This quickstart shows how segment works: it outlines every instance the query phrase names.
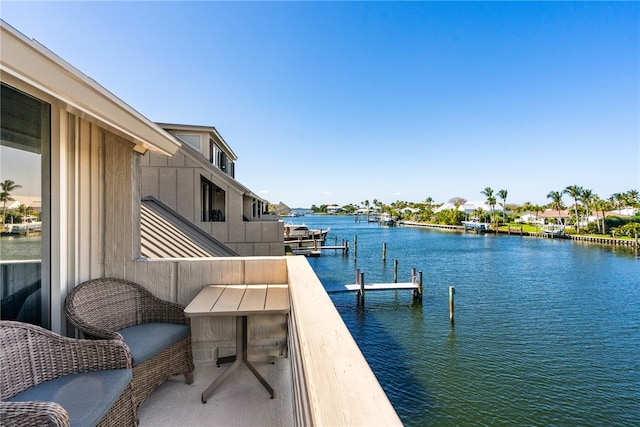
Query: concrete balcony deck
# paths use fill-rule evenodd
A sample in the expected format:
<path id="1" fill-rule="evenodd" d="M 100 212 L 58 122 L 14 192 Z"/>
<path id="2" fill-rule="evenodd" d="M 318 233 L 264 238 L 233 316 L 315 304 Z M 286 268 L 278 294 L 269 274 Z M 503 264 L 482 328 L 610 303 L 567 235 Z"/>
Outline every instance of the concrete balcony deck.
<path id="1" fill-rule="evenodd" d="M 270 427 L 295 425 L 292 393 L 291 366 L 289 358 L 278 358 L 274 364 L 266 362 L 253 362 L 254 366 L 272 386 L 276 392 L 273 400 L 269 394 L 246 367 L 242 367 L 229 376 L 208 400 L 206 404 L 201 403 L 201 393 L 210 383 L 227 369 L 230 364 L 222 365 L 219 369 L 213 362 L 197 362 L 194 376 L 194 384 L 187 386 L 183 376 L 173 377 L 155 390 L 139 408 L 140 427 L 209 426 L 259 426 Z"/>

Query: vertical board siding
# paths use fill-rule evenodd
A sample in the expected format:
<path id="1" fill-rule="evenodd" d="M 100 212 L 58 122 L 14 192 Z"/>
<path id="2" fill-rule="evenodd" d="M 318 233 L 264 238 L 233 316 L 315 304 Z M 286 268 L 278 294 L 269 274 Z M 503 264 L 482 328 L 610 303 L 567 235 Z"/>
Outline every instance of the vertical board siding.
<path id="1" fill-rule="evenodd" d="M 162 168 L 159 173 L 159 199 L 173 210 L 180 212 L 177 202 L 179 190 L 177 184 L 177 170 L 172 168 Z"/>
<path id="2" fill-rule="evenodd" d="M 159 199 L 159 169 L 150 168 L 146 167 L 142 167 L 141 174 L 141 180 L 140 184 L 141 190 L 141 195 L 144 197 L 151 196 Z M 148 156 L 142 156 L 143 161 L 148 161 Z"/>
<path id="3" fill-rule="evenodd" d="M 132 204 L 132 188 L 131 165 L 133 153 L 131 144 L 112 134 L 107 134 L 105 146 L 104 200 L 105 220 L 105 272 L 107 276 L 128 278 L 128 274 L 134 275 L 133 270 L 130 274 L 127 270 L 132 260 L 131 244 L 134 210 Z M 137 210 L 139 217 L 139 200 Z"/>
<path id="4" fill-rule="evenodd" d="M 177 206 L 179 207 L 179 213 L 190 221 L 190 222 L 195 224 L 200 218 L 196 213 L 196 204 L 199 204 L 199 198 L 194 200 L 192 195 L 199 191 L 195 188 L 199 188 L 199 177 L 193 175 L 197 175 L 193 169 L 182 168 L 177 170 L 176 189 Z M 196 180 L 197 179 L 198 183 L 196 186 Z"/>
<path id="5" fill-rule="evenodd" d="M 68 213 L 75 218 L 76 228 L 75 244 L 69 242 L 76 252 L 77 268 L 77 279 L 90 279 L 91 272 L 93 245 L 91 233 L 92 229 L 91 224 L 93 220 L 92 213 L 91 186 L 92 170 L 91 151 L 96 131 L 92 134 L 92 124 L 83 120 L 79 120 L 79 130 L 75 141 L 69 141 L 72 152 L 76 153 L 75 164 L 76 176 L 68 178 L 70 182 L 75 182 L 75 187 L 71 192 L 70 200 L 77 205 L 69 207 L 75 211 Z M 68 230 L 74 230 L 74 226 L 70 226 Z"/>

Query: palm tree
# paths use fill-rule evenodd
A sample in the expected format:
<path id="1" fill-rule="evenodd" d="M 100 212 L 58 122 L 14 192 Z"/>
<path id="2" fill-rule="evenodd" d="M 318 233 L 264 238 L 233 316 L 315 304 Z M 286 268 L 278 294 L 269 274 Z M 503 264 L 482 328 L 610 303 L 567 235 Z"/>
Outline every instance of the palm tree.
<path id="1" fill-rule="evenodd" d="M 606 201 L 602 199 L 597 195 L 595 195 L 592 200 L 591 205 L 593 207 L 596 217 L 596 221 L 598 233 L 604 234 L 604 227 L 601 228 L 599 213 L 599 211 L 603 211 L 603 223 L 604 221 L 604 210 Z"/>
<path id="2" fill-rule="evenodd" d="M 472 211 L 472 213 L 474 216 L 474 218 L 478 218 L 481 222 L 485 212 L 482 208 L 479 207 Z"/>
<path id="3" fill-rule="evenodd" d="M 640 194 L 637 190 L 634 189 L 630 190 L 625 193 L 626 201 L 629 207 L 635 208 L 639 206 L 640 204 Z"/>
<path id="4" fill-rule="evenodd" d="M 612 203 L 611 199 L 608 200 L 600 200 L 596 202 L 598 206 L 596 207 L 601 211 L 602 215 L 602 231 L 601 229 L 602 234 L 607 234 L 606 225 L 606 212 L 609 211 L 613 210 L 615 206 L 613 201 Z"/>
<path id="5" fill-rule="evenodd" d="M 21 218 L 22 223 L 23 222 L 27 222 L 25 220 L 27 216 L 29 216 L 33 213 L 33 209 L 30 207 L 24 204 L 20 204 L 16 209 Z"/>
<path id="6" fill-rule="evenodd" d="M 503 203 L 502 204 L 502 211 L 503 224 L 505 221 L 505 213 L 506 205 L 507 193 L 508 193 L 506 189 L 500 189 L 497 194 L 500 199 L 502 199 Z"/>
<path id="7" fill-rule="evenodd" d="M 0 199 L 3 203 L 3 211 L 2 220 L 3 224 L 5 223 L 6 213 L 6 205 L 7 201 L 12 201 L 16 200 L 12 198 L 10 192 L 23 186 L 17 184 L 12 180 L 6 180 L 0 184 L 2 190 L 0 193 Z"/>
<path id="8" fill-rule="evenodd" d="M 433 206 L 434 202 L 434 199 L 430 196 L 428 196 L 425 200 L 424 202 L 429 210 L 431 210 Z"/>
<path id="9" fill-rule="evenodd" d="M 532 205 L 529 201 L 526 202 L 517 208 L 517 212 L 519 213 L 523 213 L 530 212 L 531 210 Z"/>
<path id="10" fill-rule="evenodd" d="M 583 189 L 581 186 L 575 185 L 570 185 L 563 190 L 563 194 L 569 194 L 574 200 L 574 204 L 576 223 L 576 231 L 579 232 L 579 228 L 578 205 L 578 200 L 581 196 Z"/>
<path id="11" fill-rule="evenodd" d="M 483 191 L 479 192 L 487 197 L 487 203 L 489 204 L 491 212 L 491 219 L 493 219 L 493 214 L 494 208 L 496 201 L 495 197 L 493 197 L 493 190 L 489 187 L 486 187 Z"/>
<path id="12" fill-rule="evenodd" d="M 544 209 L 542 206 L 538 205 L 531 205 L 531 212 L 535 214 L 535 218 L 536 226 L 540 225 L 539 224 L 538 219 L 539 212 L 540 213 L 544 211 Z"/>
<path id="13" fill-rule="evenodd" d="M 561 216 L 560 212 L 564 207 L 562 200 L 562 197 L 563 193 L 561 192 L 555 191 L 551 191 L 547 194 L 547 198 L 552 200 L 551 204 L 550 205 L 551 209 L 556 209 L 558 213 L 558 223 L 562 222 L 561 221 Z"/>
<path id="14" fill-rule="evenodd" d="M 580 196 L 580 200 L 584 206 L 586 211 L 586 220 L 587 224 L 589 222 L 589 218 L 590 208 L 594 201 L 596 196 L 591 189 L 583 189 Z"/>
<path id="15" fill-rule="evenodd" d="M 621 208 L 624 203 L 624 198 L 625 200 L 624 194 L 620 193 L 614 193 L 610 196 L 609 200 L 615 207 L 618 211 L 619 214 L 621 212 Z"/>

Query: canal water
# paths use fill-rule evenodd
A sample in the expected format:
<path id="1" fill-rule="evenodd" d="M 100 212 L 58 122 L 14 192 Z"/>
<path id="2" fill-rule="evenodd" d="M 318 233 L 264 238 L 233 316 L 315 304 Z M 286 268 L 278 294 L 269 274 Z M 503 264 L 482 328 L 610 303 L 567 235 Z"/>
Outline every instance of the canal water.
<path id="1" fill-rule="evenodd" d="M 410 282 L 411 267 L 423 272 L 424 295 L 422 304 L 414 304 L 409 290 L 368 292 L 364 308 L 357 308 L 354 293 L 331 293 L 331 298 L 405 426 L 491 425 L 496 426 L 625 426 L 640 425 L 640 260 L 632 250 L 580 244 L 566 240 L 452 233 L 405 227 L 382 227 L 374 223 L 355 222 L 354 217 L 309 215 L 291 219 L 293 223 L 305 223 L 311 228 L 329 228 L 328 245 L 346 238 L 352 248 L 348 256 L 329 251 L 308 260 L 327 290 L 355 281 L 355 268 L 364 270 L 366 283 L 393 282 L 394 259 L 398 259 L 398 282 Z M 449 286 L 455 286 L 455 327 L 449 326 Z M 387 262 L 382 261 L 383 242 L 387 248 Z M 354 260 L 353 242 L 357 234 L 357 256 Z"/>

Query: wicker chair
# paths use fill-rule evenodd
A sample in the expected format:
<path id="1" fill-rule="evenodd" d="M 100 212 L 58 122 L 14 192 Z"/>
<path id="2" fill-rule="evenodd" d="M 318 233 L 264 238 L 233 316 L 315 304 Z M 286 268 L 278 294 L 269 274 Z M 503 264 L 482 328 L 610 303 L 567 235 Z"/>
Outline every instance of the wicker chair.
<path id="1" fill-rule="evenodd" d="M 130 426 L 138 423 L 134 406 L 131 382 L 131 358 L 128 348 L 121 341 L 89 340 L 80 340 L 61 336 L 35 325 L 12 321 L 0 321 L 0 364 L 1 368 L 0 383 L 0 425 L 5 426 L 69 426 L 83 420 L 89 422 L 85 416 L 93 411 L 94 420 L 99 420 L 102 413 L 94 405 L 101 405 L 106 413 L 99 422 L 98 426 Z M 120 386 L 113 390 L 109 397 L 102 388 L 79 404 L 72 392 L 86 394 L 86 389 L 93 391 L 96 387 L 96 375 L 116 375 L 120 381 Z M 42 387 L 57 391 L 43 394 L 52 397 L 45 400 L 34 399 L 33 392 L 42 391 Z M 61 380 L 66 386 L 67 395 L 57 388 Z M 89 379 L 77 381 L 85 374 Z M 84 384 L 83 391 L 78 390 L 79 384 Z M 63 382 L 75 378 L 69 382 Z"/>
<path id="2" fill-rule="evenodd" d="M 157 325 L 163 326 L 189 325 L 182 306 L 157 298 L 139 284 L 122 279 L 110 278 L 103 278 L 86 281 L 74 288 L 68 295 L 65 302 L 65 311 L 70 322 L 78 328 L 87 339 L 122 339 L 130 348 L 132 354 L 133 374 L 133 393 L 136 409 L 154 389 L 172 376 L 184 375 L 187 384 L 192 384 L 194 367 L 193 361 L 190 328 L 186 328 L 186 334 L 178 340 L 167 345 L 163 350 L 149 358 L 139 358 L 135 340 L 125 333 L 129 329 L 139 326 L 145 327 Z M 146 340 L 159 338 L 162 334 L 150 329 L 137 336 Z"/>

